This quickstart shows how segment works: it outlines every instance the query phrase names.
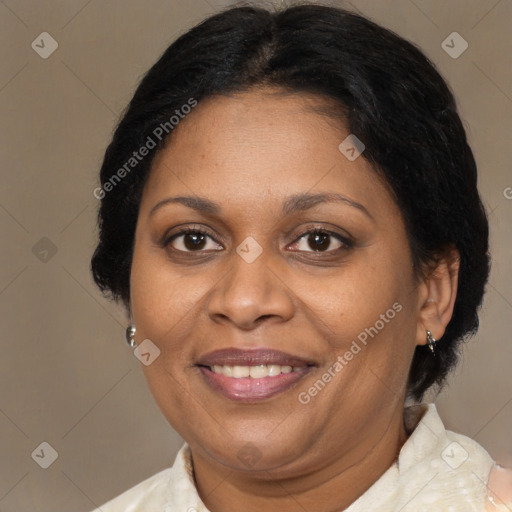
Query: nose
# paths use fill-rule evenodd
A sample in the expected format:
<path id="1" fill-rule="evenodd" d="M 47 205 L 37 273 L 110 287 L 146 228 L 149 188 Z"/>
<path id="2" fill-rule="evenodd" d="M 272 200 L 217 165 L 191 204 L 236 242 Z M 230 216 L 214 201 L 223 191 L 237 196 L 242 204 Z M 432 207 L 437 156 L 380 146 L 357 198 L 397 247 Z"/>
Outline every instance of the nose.
<path id="1" fill-rule="evenodd" d="M 268 321 L 283 322 L 288 320 L 293 316 L 294 310 L 291 291 L 283 278 L 279 276 L 278 272 L 270 267 L 270 261 L 261 254 L 253 263 L 248 263 L 236 253 L 234 253 L 229 273 L 217 283 L 208 303 L 208 313 L 211 319 L 217 323 L 222 322 L 232 323 L 241 330 L 252 330 L 261 324 L 264 320 Z"/>

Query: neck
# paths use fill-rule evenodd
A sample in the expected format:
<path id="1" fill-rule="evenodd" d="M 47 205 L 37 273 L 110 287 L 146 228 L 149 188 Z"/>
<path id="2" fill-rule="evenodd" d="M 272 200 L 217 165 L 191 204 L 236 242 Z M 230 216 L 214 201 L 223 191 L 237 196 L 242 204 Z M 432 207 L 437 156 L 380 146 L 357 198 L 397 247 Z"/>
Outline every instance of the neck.
<path id="1" fill-rule="evenodd" d="M 291 476 L 271 471 L 263 471 L 258 474 L 233 471 L 194 452 L 193 456 L 194 472 L 197 488 L 202 500 L 211 512 L 226 512 L 234 510 L 243 510 L 247 512 L 275 511 L 300 512 L 311 510 L 318 512 L 339 512 L 345 509 L 372 486 L 397 459 L 401 448 L 407 439 L 403 418 L 403 403 L 398 403 L 395 413 L 378 432 L 372 432 L 371 444 L 367 441 L 356 444 L 341 457 L 334 457 L 328 463 L 315 470 L 295 476 Z"/>

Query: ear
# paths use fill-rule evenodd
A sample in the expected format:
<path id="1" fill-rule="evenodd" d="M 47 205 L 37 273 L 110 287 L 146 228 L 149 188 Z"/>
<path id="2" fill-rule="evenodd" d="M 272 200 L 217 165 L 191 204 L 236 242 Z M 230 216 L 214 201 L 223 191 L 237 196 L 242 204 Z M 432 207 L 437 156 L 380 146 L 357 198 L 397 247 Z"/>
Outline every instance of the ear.
<path id="1" fill-rule="evenodd" d="M 458 286 L 458 276 L 460 260 L 460 255 L 456 248 L 453 247 L 448 250 L 446 254 L 440 258 L 433 269 L 431 269 L 427 276 L 420 285 L 420 292 L 418 296 L 420 300 L 416 343 L 424 346 L 427 342 L 426 330 L 431 331 L 433 338 L 438 340 L 443 336 L 447 325 L 452 317 Z"/>

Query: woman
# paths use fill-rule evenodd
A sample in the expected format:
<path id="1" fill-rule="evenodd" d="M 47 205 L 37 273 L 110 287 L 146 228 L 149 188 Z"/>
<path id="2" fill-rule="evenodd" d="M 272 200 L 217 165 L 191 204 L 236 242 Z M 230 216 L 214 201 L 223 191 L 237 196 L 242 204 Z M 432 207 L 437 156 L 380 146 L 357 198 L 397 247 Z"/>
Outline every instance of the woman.
<path id="1" fill-rule="evenodd" d="M 476 166 L 450 90 L 433 66 L 418 49 L 391 32 L 355 14 L 327 6 L 301 5 L 275 12 L 249 7 L 233 8 L 209 18 L 174 42 L 142 80 L 108 147 L 101 171 L 100 240 L 91 264 L 97 286 L 124 304 L 131 318 L 126 337 L 142 362 L 149 388 L 167 420 L 186 441 L 172 466 L 103 505 L 101 511 L 316 511 L 457 511 L 510 510 L 512 506 L 512 475 L 498 465 L 482 446 L 465 436 L 446 431 L 433 403 L 421 403 L 427 389 L 442 385 L 457 362 L 459 343 L 478 328 L 478 313 L 489 272 L 488 223 L 476 186 Z"/>

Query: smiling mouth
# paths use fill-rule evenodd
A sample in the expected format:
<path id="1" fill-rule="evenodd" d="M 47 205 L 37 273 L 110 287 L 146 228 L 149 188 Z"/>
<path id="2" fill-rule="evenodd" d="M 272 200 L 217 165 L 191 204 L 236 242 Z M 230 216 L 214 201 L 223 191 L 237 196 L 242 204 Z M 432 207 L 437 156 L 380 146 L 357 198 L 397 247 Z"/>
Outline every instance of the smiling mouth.
<path id="1" fill-rule="evenodd" d="M 267 400 L 292 388 L 310 372 L 317 364 L 308 358 L 306 358 L 265 347 L 253 349 L 241 349 L 237 347 L 230 347 L 213 351 L 199 358 L 196 363 L 203 378 L 203 382 L 213 391 L 232 401 L 250 403 Z"/>
<path id="2" fill-rule="evenodd" d="M 208 366 L 198 365 L 204 381 L 210 389 L 234 402 L 251 403 L 266 401 L 295 387 L 314 367 L 313 365 L 294 367 L 287 365 L 267 365 L 262 364 L 251 366 L 238 366 L 220 365 Z"/>

